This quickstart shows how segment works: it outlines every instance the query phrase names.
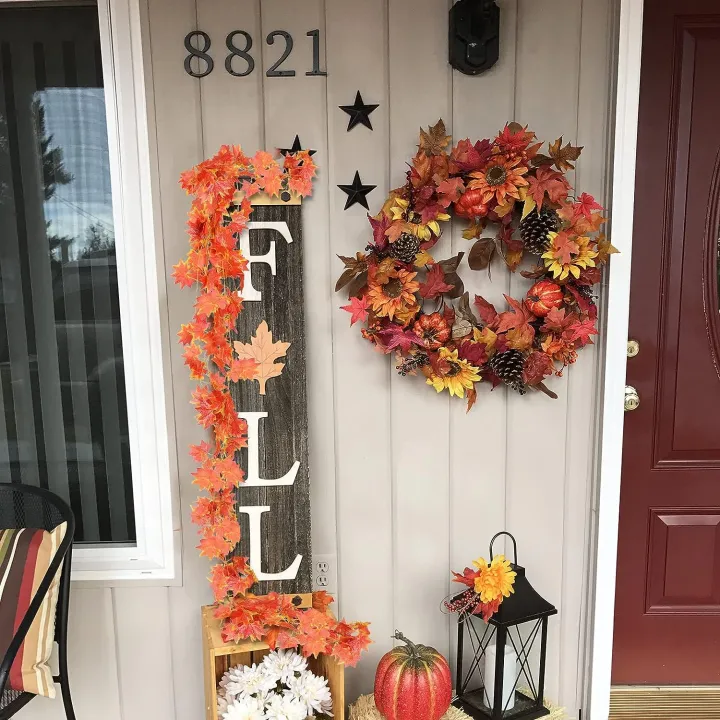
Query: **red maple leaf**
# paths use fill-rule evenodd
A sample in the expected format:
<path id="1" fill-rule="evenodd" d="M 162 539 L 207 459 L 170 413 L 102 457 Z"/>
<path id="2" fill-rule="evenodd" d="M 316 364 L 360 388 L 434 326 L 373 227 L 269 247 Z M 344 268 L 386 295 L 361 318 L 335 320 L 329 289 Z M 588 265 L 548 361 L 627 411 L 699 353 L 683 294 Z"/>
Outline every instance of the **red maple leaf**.
<path id="1" fill-rule="evenodd" d="M 373 230 L 373 237 L 376 248 L 381 251 L 387 247 L 388 241 L 386 234 L 392 223 L 391 218 L 386 215 L 382 214 L 379 219 L 368 216 L 369 221 Z"/>
<path id="2" fill-rule="evenodd" d="M 596 202 L 593 196 L 583 192 L 577 199 L 573 207 L 573 220 L 583 216 L 589 220 L 591 217 L 593 210 L 603 210 L 602 206 Z"/>
<path id="3" fill-rule="evenodd" d="M 458 356 L 462 359 L 467 360 L 472 366 L 480 367 L 486 363 L 488 359 L 487 348 L 483 343 L 473 342 L 469 340 L 463 340 L 458 347 Z"/>
<path id="4" fill-rule="evenodd" d="M 415 333 L 410 330 L 405 330 L 392 322 L 389 327 L 379 332 L 386 347 L 386 353 L 398 347 L 402 353 L 408 353 L 413 345 L 423 347 L 423 342 Z"/>
<path id="5" fill-rule="evenodd" d="M 497 333 L 506 332 L 512 329 L 519 329 L 523 328 L 536 318 L 529 309 L 522 303 L 507 295 L 503 295 L 511 308 L 511 310 L 501 313 L 498 317 Z"/>
<path id="6" fill-rule="evenodd" d="M 419 292 L 422 297 L 428 299 L 434 299 L 438 297 L 442 294 L 451 291 L 454 287 L 444 282 L 445 274 L 439 263 L 431 266 L 427 276 L 425 282 L 420 284 Z"/>
<path id="7" fill-rule="evenodd" d="M 562 173 L 555 171 L 546 166 L 542 166 L 537 169 L 535 176 L 528 176 L 528 195 L 532 197 L 539 208 L 542 204 L 546 193 L 551 201 L 551 202 L 556 203 L 560 202 L 566 198 L 570 189 L 569 183 L 565 178 Z"/>
<path id="8" fill-rule="evenodd" d="M 457 172 L 468 173 L 482 169 L 485 164 L 492 154 L 492 146 L 489 140 L 485 139 L 477 142 L 473 145 L 468 138 L 458 142 L 456 146 L 452 149 L 450 157 L 450 171 L 453 173 Z"/>
<path id="9" fill-rule="evenodd" d="M 545 377 L 552 375 L 554 371 L 552 360 L 547 354 L 536 350 L 531 353 L 525 361 L 523 372 L 523 382 L 528 385 L 534 386 L 543 381 Z"/>
<path id="10" fill-rule="evenodd" d="M 478 311 L 481 319 L 487 326 L 493 328 L 498 318 L 498 314 L 494 306 L 482 297 L 476 294 L 474 304 Z"/>
<path id="11" fill-rule="evenodd" d="M 590 319 L 586 319 L 582 320 L 578 320 L 568 327 L 566 334 L 571 342 L 579 342 L 581 346 L 592 344 L 591 335 L 598 335 L 594 320 Z"/>
<path id="12" fill-rule="evenodd" d="M 566 312 L 564 308 L 553 308 L 547 315 L 541 328 L 542 332 L 563 332 L 573 321 L 573 316 L 566 316 Z"/>
<path id="13" fill-rule="evenodd" d="M 207 370 L 205 364 L 201 358 L 201 349 L 196 345 L 194 344 L 187 347 L 187 348 L 183 354 L 185 364 L 190 370 L 192 379 L 199 380 L 204 379 Z"/>
<path id="14" fill-rule="evenodd" d="M 352 297 L 349 305 L 340 307 L 351 314 L 351 326 L 355 324 L 356 321 L 365 322 L 368 317 L 368 311 L 370 304 L 366 297 L 364 296 L 360 298 L 356 297 Z"/>

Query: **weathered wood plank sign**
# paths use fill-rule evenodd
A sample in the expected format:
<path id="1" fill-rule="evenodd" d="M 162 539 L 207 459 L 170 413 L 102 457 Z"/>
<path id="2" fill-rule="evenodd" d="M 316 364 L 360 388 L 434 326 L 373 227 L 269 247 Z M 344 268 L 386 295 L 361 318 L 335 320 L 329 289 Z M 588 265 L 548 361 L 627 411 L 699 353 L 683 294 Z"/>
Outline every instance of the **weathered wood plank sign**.
<path id="1" fill-rule="evenodd" d="M 249 264 L 242 293 L 245 305 L 233 338 L 237 356 L 255 359 L 261 366 L 258 381 L 234 383 L 231 392 L 237 412 L 248 423 L 248 444 L 241 452 L 240 463 L 247 477 L 237 491 L 242 538 L 237 553 L 247 557 L 260 582 L 256 592 L 311 593 L 311 532 L 308 451 L 308 434 L 303 281 L 303 244 L 300 200 L 284 202 L 262 197 L 254 200 L 249 226 L 240 236 L 240 247 Z"/>

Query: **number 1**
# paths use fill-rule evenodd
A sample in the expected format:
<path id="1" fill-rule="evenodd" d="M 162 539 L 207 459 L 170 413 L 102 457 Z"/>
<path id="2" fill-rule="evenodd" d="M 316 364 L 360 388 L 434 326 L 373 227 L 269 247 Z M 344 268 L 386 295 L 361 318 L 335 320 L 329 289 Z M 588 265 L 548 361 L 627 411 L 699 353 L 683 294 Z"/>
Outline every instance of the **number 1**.
<path id="1" fill-rule="evenodd" d="M 312 38 L 313 44 L 313 70 L 306 72 L 306 76 L 327 76 L 327 72 L 320 70 L 320 31 L 316 29 L 308 32 L 307 36 Z"/>

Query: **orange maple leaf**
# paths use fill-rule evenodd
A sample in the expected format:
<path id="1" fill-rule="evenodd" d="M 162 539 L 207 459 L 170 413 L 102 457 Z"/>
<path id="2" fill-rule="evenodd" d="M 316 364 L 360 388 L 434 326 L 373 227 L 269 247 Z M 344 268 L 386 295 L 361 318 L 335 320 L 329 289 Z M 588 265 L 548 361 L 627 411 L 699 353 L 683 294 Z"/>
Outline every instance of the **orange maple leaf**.
<path id="1" fill-rule="evenodd" d="M 259 364 L 254 358 L 244 358 L 239 360 L 233 360 L 230 366 L 230 370 L 228 373 L 228 378 L 233 382 L 238 382 L 241 380 L 252 380 L 257 378 Z"/>
<path id="2" fill-rule="evenodd" d="M 275 363 L 277 359 L 285 356 L 291 344 L 286 342 L 275 342 L 266 322 L 264 320 L 259 326 L 250 344 L 237 341 L 234 344 L 238 357 L 242 359 L 253 359 L 258 365 L 255 378 L 260 383 L 260 395 L 266 395 L 266 384 L 269 379 L 280 376 L 285 366 L 285 363 Z"/>

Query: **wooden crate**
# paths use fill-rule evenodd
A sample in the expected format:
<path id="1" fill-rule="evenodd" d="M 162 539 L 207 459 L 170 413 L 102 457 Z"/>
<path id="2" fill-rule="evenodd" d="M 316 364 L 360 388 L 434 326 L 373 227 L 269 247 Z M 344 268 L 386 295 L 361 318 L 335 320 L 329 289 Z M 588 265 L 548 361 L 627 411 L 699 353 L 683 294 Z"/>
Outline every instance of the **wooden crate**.
<path id="1" fill-rule="evenodd" d="M 270 652 L 268 645 L 263 642 L 248 641 L 236 644 L 222 642 L 220 621 L 214 618 L 213 606 L 202 607 L 202 622 L 206 711 L 206 720 L 218 720 L 217 709 L 217 687 L 225 672 L 237 665 L 249 665 L 260 662 L 264 656 Z M 334 720 L 346 720 L 344 682 L 344 665 L 329 656 L 321 655 L 316 658 L 308 658 L 309 669 L 316 674 L 327 678 L 333 701 Z"/>

